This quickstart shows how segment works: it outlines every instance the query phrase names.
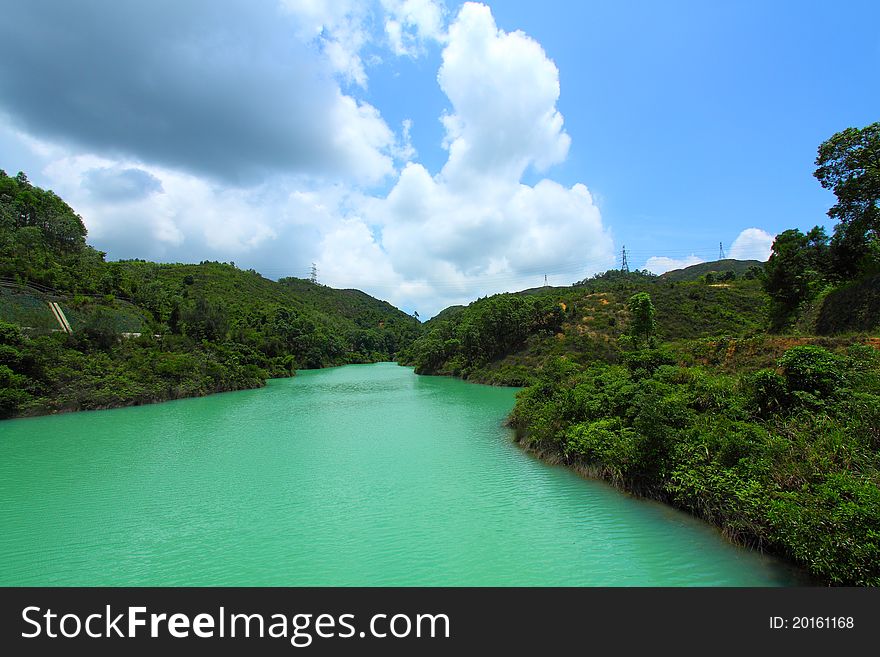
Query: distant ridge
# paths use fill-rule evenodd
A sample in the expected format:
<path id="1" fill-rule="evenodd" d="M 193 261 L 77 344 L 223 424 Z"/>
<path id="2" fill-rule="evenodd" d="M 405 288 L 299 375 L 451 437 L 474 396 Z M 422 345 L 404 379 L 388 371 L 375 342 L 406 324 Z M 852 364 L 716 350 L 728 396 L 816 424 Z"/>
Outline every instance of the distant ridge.
<path id="1" fill-rule="evenodd" d="M 738 276 L 742 276 L 753 267 L 763 268 L 764 263 L 756 260 L 746 260 L 724 259 L 714 261 L 701 263 L 684 268 L 668 271 L 660 276 L 661 279 L 669 281 L 692 281 L 697 280 L 709 272 L 714 272 L 721 273 L 727 271 L 733 271 Z"/>

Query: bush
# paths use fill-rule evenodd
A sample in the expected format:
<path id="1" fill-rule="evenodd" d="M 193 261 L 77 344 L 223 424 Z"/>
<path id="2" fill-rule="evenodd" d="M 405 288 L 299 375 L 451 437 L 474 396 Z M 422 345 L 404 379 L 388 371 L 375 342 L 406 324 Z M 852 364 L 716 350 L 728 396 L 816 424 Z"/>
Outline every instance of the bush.
<path id="1" fill-rule="evenodd" d="M 806 392 L 819 397 L 828 397 L 834 395 L 842 386 L 844 382 L 842 359 L 820 347 L 810 345 L 794 347 L 785 352 L 777 361 L 778 366 L 782 369 L 789 390 Z"/>
<path id="2" fill-rule="evenodd" d="M 758 416 L 766 418 L 786 408 L 790 402 L 790 395 L 786 379 L 772 370 L 762 369 L 748 377 L 745 385 L 751 395 L 751 400 Z"/>
<path id="3" fill-rule="evenodd" d="M 623 355 L 623 362 L 634 378 L 642 378 L 651 377 L 660 366 L 667 365 L 672 365 L 676 364 L 676 360 L 674 356 L 671 352 L 661 349 L 644 349 L 638 351 L 628 352 Z"/>

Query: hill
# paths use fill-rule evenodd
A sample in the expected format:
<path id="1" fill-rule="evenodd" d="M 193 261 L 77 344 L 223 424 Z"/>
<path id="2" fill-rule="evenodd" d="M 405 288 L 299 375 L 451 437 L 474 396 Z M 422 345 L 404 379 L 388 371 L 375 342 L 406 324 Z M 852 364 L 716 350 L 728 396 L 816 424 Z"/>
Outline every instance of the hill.
<path id="1" fill-rule="evenodd" d="M 453 305 L 444 309 L 425 322 L 426 327 L 434 323 L 451 319 L 463 311 L 467 307 L 462 305 Z"/>
<path id="2" fill-rule="evenodd" d="M 15 177 L 0 175 L 0 417 L 143 403 L 263 385 L 267 377 L 291 375 L 297 369 L 392 359 L 420 333 L 420 322 L 390 305 L 357 290 L 338 290 L 298 279 L 268 280 L 252 270 L 243 271 L 230 264 L 206 261 L 199 264 L 162 264 L 140 260 L 106 262 L 103 254 L 86 243 L 86 229 L 80 217 L 55 193 L 32 186 L 22 173 Z M 71 332 L 62 331 L 58 310 L 67 318 Z"/>
<path id="3" fill-rule="evenodd" d="M 757 271 L 762 270 L 764 263 L 756 260 L 746 260 L 725 259 L 701 263 L 681 269 L 672 270 L 660 275 L 660 279 L 677 282 L 699 280 L 710 272 L 717 278 L 721 278 L 727 272 L 732 272 L 738 277 L 747 277 L 754 278 Z"/>
<path id="4" fill-rule="evenodd" d="M 719 336 L 744 336 L 761 331 L 765 327 L 768 298 L 757 280 L 739 280 L 721 284 L 667 281 L 639 274 L 599 278 L 569 287 L 536 288 L 523 293 L 501 294 L 476 301 L 465 308 L 439 315 L 426 324 L 424 334 L 401 355 L 402 361 L 414 365 L 418 373 L 449 374 L 486 383 L 522 385 L 532 380 L 538 370 L 553 357 L 563 356 L 575 362 L 618 362 L 623 352 L 621 337 L 627 332 L 630 321 L 627 299 L 639 290 L 651 294 L 656 311 L 658 340 L 672 342 Z"/>

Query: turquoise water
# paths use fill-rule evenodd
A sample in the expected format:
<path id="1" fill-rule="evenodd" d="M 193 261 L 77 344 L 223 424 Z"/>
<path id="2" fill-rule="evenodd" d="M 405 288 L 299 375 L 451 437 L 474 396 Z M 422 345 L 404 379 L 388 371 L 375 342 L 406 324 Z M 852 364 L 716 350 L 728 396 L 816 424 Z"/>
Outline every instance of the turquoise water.
<path id="1" fill-rule="evenodd" d="M 540 462 L 516 447 L 502 422 L 513 406 L 515 390 L 474 385 L 447 378 L 415 376 L 411 369 L 386 363 L 301 372 L 293 379 L 271 380 L 266 388 L 139 407 L 0 422 L 0 585 L 15 585 L 781 585 L 796 583 L 795 575 L 778 562 L 727 543 L 713 528 L 662 505 L 633 499 L 605 485 Z"/>

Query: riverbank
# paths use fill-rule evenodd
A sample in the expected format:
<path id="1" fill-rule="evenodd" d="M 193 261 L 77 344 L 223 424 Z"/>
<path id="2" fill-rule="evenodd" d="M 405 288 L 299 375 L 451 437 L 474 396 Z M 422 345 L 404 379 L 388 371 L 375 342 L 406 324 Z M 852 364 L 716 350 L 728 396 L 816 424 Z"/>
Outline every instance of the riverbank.
<path id="1" fill-rule="evenodd" d="M 27 417 L 81 411 L 128 407 L 263 387 L 269 378 L 293 376 L 300 364 L 289 355 L 269 357 L 246 344 L 231 341 L 215 342 L 173 335 L 157 338 L 146 336 L 120 340 L 112 333 L 105 342 L 89 335 L 73 336 L 55 333 L 28 337 L 16 326 L 0 322 L 0 418 Z M 335 361 L 320 362 L 326 366 L 342 365 L 352 360 L 359 362 L 369 360 L 362 355 L 340 353 Z M 373 362 L 387 359 L 388 355 L 379 353 Z"/>
<path id="2" fill-rule="evenodd" d="M 833 354 L 815 346 L 794 347 L 777 360 L 777 369 L 734 375 L 698 367 L 683 367 L 661 352 L 642 351 L 629 355 L 626 366 L 595 365 L 584 368 L 559 358 L 545 367 L 538 382 L 520 392 L 510 419 L 521 445 L 550 462 L 561 463 L 627 491 L 683 509 L 719 527 L 732 541 L 776 554 L 801 567 L 825 585 L 880 585 L 880 487 L 880 396 L 880 355 L 875 349 L 855 345 L 844 354 Z"/>
<path id="3" fill-rule="evenodd" d="M 796 570 L 800 586 L 821 586 L 826 584 L 818 579 L 789 555 L 775 550 L 770 546 L 762 543 L 759 536 L 730 531 L 728 527 L 721 523 L 711 515 L 701 515 L 698 510 L 679 505 L 666 496 L 657 495 L 655 491 L 643 489 L 635 486 L 633 481 L 615 475 L 613 471 L 595 464 L 566 459 L 564 455 L 554 451 L 540 448 L 530 442 L 527 434 L 514 428 L 514 443 L 525 452 L 548 465 L 562 467 L 574 472 L 584 479 L 604 482 L 621 492 L 639 499 L 651 500 L 689 514 L 717 529 L 724 538 L 734 545 L 778 558 Z"/>
<path id="4" fill-rule="evenodd" d="M 295 371 L 290 373 L 268 373 L 256 378 L 251 377 L 235 381 L 215 381 L 213 387 L 180 387 L 176 386 L 160 387 L 148 393 L 149 385 L 145 382 L 135 390 L 128 387 L 102 393 L 81 389 L 76 396 L 66 396 L 56 399 L 49 399 L 33 401 L 15 414 L 6 416 L 1 419 L 28 418 L 86 411 L 114 409 L 156 404 L 183 399 L 199 398 L 222 393 L 264 388 L 269 380 L 291 378 L 297 375 Z M 332 364 L 317 368 L 309 368 L 301 371 L 339 367 L 350 364 L 373 364 L 389 361 L 383 360 L 365 362 Z"/>
<path id="5" fill-rule="evenodd" d="M 191 392 L 187 391 L 170 390 L 167 395 L 159 396 L 118 398 L 106 403 L 96 402 L 67 402 L 67 405 L 49 404 L 38 406 L 30 406 L 25 411 L 3 419 L 28 418 L 79 412 L 133 407 L 157 404 L 184 399 L 200 398 L 222 393 L 256 389 L 265 387 L 266 379 L 258 383 L 236 387 L 229 387 Z"/>

